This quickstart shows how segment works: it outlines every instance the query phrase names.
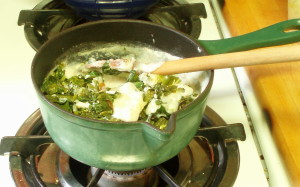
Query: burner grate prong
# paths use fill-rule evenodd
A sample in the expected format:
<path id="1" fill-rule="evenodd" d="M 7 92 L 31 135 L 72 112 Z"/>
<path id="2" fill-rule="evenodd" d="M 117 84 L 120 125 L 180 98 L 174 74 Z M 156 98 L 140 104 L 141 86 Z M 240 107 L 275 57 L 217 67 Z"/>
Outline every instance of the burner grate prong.
<path id="1" fill-rule="evenodd" d="M 163 180 L 164 181 L 171 187 L 180 187 L 180 186 L 175 180 L 162 166 L 158 165 L 159 166 L 155 166 L 153 167 L 158 174 Z"/>
<path id="2" fill-rule="evenodd" d="M 39 152 L 37 148 L 38 147 L 43 144 L 52 143 L 54 142 L 50 136 L 41 136 L 37 135 L 35 136 L 8 136 L 4 137 L 1 139 L 0 150 L 0 155 L 4 155 L 4 153 L 11 152 L 16 152 L 21 155 L 25 157 L 26 157 L 32 154 L 39 154 Z M 26 149 L 23 148 L 26 147 Z"/>
<path id="3" fill-rule="evenodd" d="M 87 186 L 88 187 L 94 187 L 98 182 L 102 176 L 105 170 L 98 168 L 100 169 L 97 169 L 95 173 Z"/>

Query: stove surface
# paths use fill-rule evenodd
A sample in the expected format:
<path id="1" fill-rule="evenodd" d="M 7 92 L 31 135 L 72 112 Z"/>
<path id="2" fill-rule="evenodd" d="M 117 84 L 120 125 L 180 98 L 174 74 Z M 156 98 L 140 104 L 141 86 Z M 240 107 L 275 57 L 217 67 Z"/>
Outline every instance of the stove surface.
<path id="1" fill-rule="evenodd" d="M 0 82 L 0 95 L 2 107 L 0 107 L 1 119 L 1 125 L 0 137 L 7 136 L 13 136 L 28 117 L 39 107 L 31 80 L 30 75 L 30 70 L 31 62 L 35 54 L 35 52 L 28 43 L 25 37 L 23 27 L 17 26 L 18 17 L 21 10 L 31 9 L 41 2 L 37 0 L 24 1 L 16 0 L 14 1 L 7 1 L 5 5 L 0 7 L 0 17 L 2 25 L 1 43 L 0 43 L 2 51 L 1 55 Z M 214 110 L 228 123 L 243 123 L 247 137 L 246 141 L 238 142 L 240 153 L 240 169 L 236 180 L 234 186 L 238 187 L 251 186 L 261 186 L 259 187 L 269 186 L 267 178 L 268 172 L 261 163 L 262 156 L 258 151 L 246 114 L 237 88 L 235 78 L 232 73 L 231 69 L 215 70 L 215 81 L 210 95 L 208 101 L 208 105 Z M 219 17 L 208 8 L 206 18 L 201 19 L 202 27 L 207 28 L 201 31 L 199 39 L 217 39 L 222 38 L 222 34 L 218 29 L 219 26 L 209 19 Z M 15 186 L 12 181 L 9 170 L 8 155 L 0 157 L 0 174 L 1 172 L 0 186 Z M 211 7 L 211 2 L 207 0 L 189 0 L 182 2 L 195 3 L 203 2 L 206 7 Z"/>

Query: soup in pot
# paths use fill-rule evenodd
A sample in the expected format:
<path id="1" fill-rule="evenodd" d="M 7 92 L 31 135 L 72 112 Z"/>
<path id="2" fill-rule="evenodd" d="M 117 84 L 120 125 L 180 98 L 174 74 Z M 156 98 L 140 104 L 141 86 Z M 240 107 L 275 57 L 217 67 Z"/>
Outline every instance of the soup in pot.
<path id="1" fill-rule="evenodd" d="M 202 72 L 196 72 L 171 75 L 159 75 L 150 73 L 160 66 L 164 61 L 175 60 L 180 58 L 147 45 L 138 43 L 110 43 L 106 44 L 96 43 L 87 43 L 74 47 L 65 53 L 57 60 L 56 65 L 49 73 L 42 84 L 41 89 L 46 98 L 62 109 L 80 116 L 99 120 L 116 121 L 145 121 L 161 129 L 165 128 L 171 114 L 191 103 L 200 93 Z"/>

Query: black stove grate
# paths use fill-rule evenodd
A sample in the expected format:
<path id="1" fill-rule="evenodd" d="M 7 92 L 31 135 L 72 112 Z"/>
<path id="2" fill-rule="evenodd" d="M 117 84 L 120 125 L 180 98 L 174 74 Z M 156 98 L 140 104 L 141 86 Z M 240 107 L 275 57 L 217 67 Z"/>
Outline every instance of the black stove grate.
<path id="1" fill-rule="evenodd" d="M 43 0 L 31 10 L 22 10 L 19 16 L 18 25 L 24 25 L 25 37 L 32 48 L 37 51 L 43 43 L 50 39 L 57 34 L 71 27 L 88 22 L 89 21 L 76 15 L 74 11 L 64 4 L 64 2 L 60 0 Z M 207 16 L 204 4 L 200 3 L 188 4 L 180 4 L 174 0 L 160 0 L 157 4 L 144 15 L 140 19 L 153 22 L 174 28 L 187 34 L 196 39 L 199 37 L 201 30 L 201 22 L 200 18 L 206 18 Z"/>
<path id="2" fill-rule="evenodd" d="M 245 136 L 242 124 L 227 125 L 214 111 L 207 107 L 204 117 L 197 134 L 190 144 L 177 155 L 164 163 L 153 167 L 154 172 L 158 179 L 152 186 L 231 186 L 234 182 L 237 176 L 239 168 L 239 150 L 236 140 L 244 140 Z M 30 186 L 97 186 L 105 172 L 104 170 L 98 169 L 92 174 L 91 167 L 73 159 L 60 150 L 48 135 L 46 130 L 39 109 L 26 120 L 17 133 L 15 137 L 6 137 L 1 140 L 0 153 L 10 152 L 10 162 L 11 172 L 17 186 L 22 186 L 26 184 Z"/>

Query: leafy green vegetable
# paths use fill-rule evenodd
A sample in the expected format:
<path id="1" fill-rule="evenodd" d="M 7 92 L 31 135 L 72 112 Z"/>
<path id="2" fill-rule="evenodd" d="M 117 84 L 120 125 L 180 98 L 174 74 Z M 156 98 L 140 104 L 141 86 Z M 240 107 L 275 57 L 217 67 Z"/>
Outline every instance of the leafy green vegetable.
<path id="1" fill-rule="evenodd" d="M 104 63 L 102 68 L 95 69 L 93 68 L 82 71 L 77 75 L 66 78 L 65 73 L 65 65 L 60 64 L 51 71 L 45 79 L 41 87 L 41 90 L 47 99 L 66 111 L 68 111 L 80 116 L 99 120 L 120 121 L 112 116 L 114 110 L 113 106 L 114 100 L 121 94 L 115 91 L 110 92 L 110 89 L 106 87 L 103 77 L 105 75 L 111 75 L 120 77 L 128 82 L 133 83 L 138 90 L 143 91 L 143 101 L 147 103 L 144 108 L 140 113 L 138 121 L 140 120 L 148 122 L 160 129 L 166 128 L 170 115 L 164 106 L 161 97 L 166 96 L 172 93 L 184 93 L 184 89 L 178 86 L 181 81 L 178 77 L 170 75 L 169 76 L 155 75 L 148 77 L 150 81 L 155 81 L 154 85 L 141 81 L 143 80 L 137 72 L 133 70 L 129 72 L 122 72 L 111 68 L 108 63 Z M 102 60 L 108 58 L 108 54 L 94 53 L 87 58 L 79 55 L 75 56 L 73 60 L 76 62 L 88 62 L 88 58 L 92 58 L 98 60 Z M 197 96 L 197 92 L 193 95 L 181 97 L 179 107 L 178 109 L 185 107 Z M 156 108 L 158 109 L 154 112 L 147 114 L 146 110 L 152 100 L 155 101 Z"/>
<path id="2" fill-rule="evenodd" d="M 101 72 L 93 70 L 88 73 L 89 77 L 90 78 L 94 78 L 101 75 Z"/>
<path id="3" fill-rule="evenodd" d="M 158 121 L 157 119 L 155 123 L 154 121 L 154 126 L 155 126 L 160 129 L 162 129 L 166 128 L 168 121 L 169 120 L 164 117 L 160 117 L 159 119 L 158 117 Z"/>
<path id="4" fill-rule="evenodd" d="M 65 82 L 64 81 L 64 73 L 65 73 L 61 66 L 57 66 L 44 81 L 43 86 L 42 84 L 41 90 L 43 93 L 52 94 L 60 94 L 67 93 L 69 90 L 68 84 Z"/>
<path id="5" fill-rule="evenodd" d="M 72 84 L 77 86 L 78 87 L 84 87 L 86 83 L 83 77 L 81 76 L 74 76 L 69 79 L 69 80 Z"/>
<path id="6" fill-rule="evenodd" d="M 106 62 L 106 64 L 105 62 L 102 68 L 102 70 L 104 74 L 115 75 L 122 73 L 121 72 L 115 69 L 112 69 L 109 64 L 109 63 Z"/>
<path id="7" fill-rule="evenodd" d="M 131 70 L 127 80 L 129 82 L 140 82 L 139 76 L 137 72 L 135 70 Z"/>
<path id="8" fill-rule="evenodd" d="M 169 86 L 177 84 L 181 82 L 181 80 L 177 77 L 172 75 L 164 76 L 160 75 L 158 81 L 160 84 L 161 82 L 161 85 L 165 86 Z"/>
<path id="9" fill-rule="evenodd" d="M 150 89 L 148 90 L 144 93 L 144 97 L 143 100 L 148 103 L 154 96 L 155 92 L 155 90 L 154 89 Z"/>

